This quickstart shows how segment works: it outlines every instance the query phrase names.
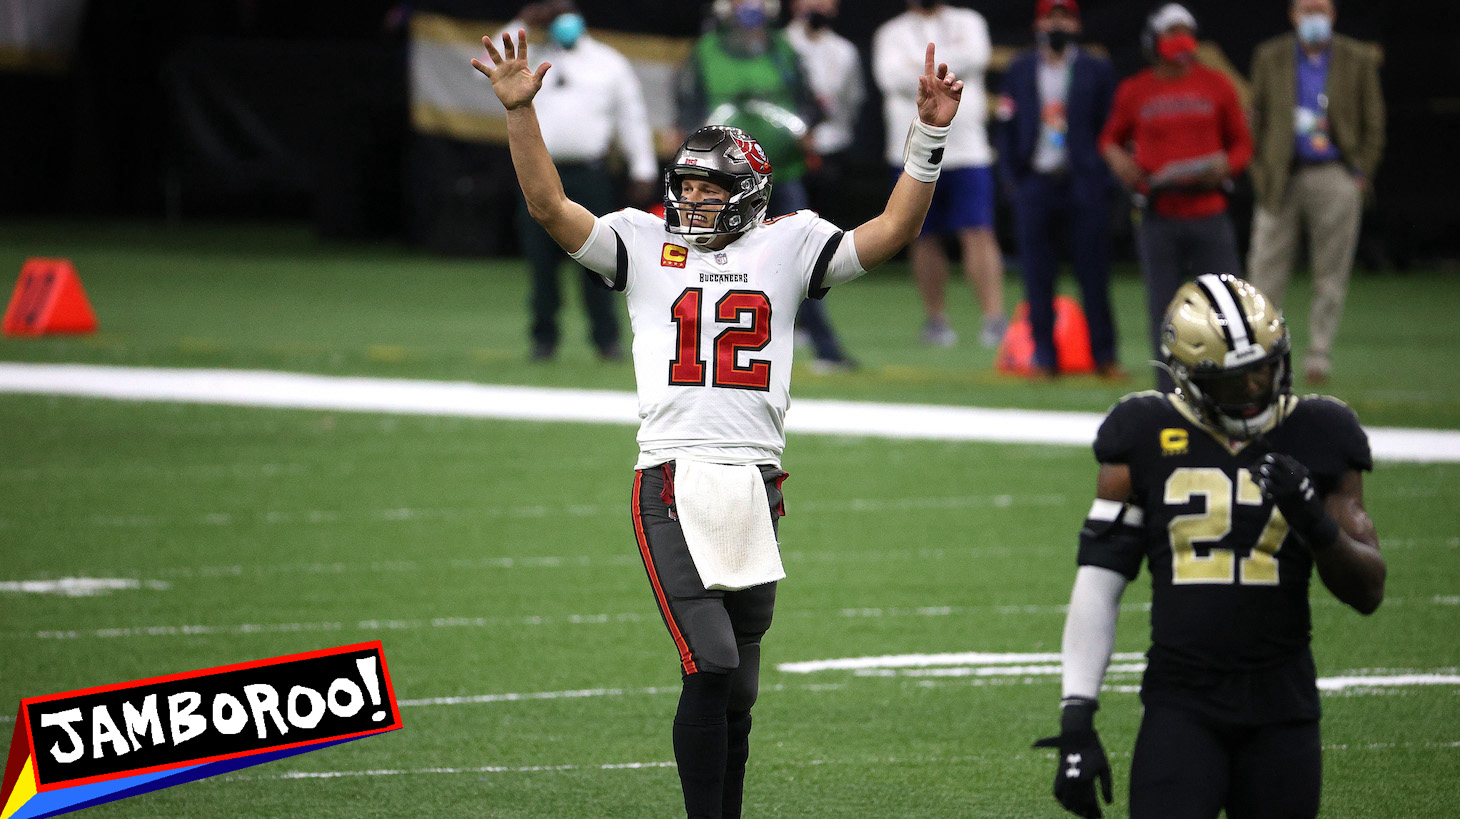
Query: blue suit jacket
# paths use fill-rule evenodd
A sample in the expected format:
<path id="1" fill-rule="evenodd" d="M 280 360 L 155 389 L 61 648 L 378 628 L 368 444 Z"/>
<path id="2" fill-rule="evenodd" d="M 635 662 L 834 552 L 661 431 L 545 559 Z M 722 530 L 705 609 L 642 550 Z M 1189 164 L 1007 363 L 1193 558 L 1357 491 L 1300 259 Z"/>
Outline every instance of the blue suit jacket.
<path id="1" fill-rule="evenodd" d="M 1114 70 L 1108 60 L 1080 48 L 1075 57 L 1067 100 L 1067 148 L 1074 195 L 1079 199 L 1104 198 L 1114 180 L 1098 150 L 1098 139 L 1110 111 L 1117 82 Z M 1040 133 L 1042 105 L 1038 91 L 1036 50 L 1022 52 L 1011 64 L 1003 77 L 1002 91 L 1013 103 L 1012 117 L 1003 122 L 997 133 L 998 164 L 1005 183 L 1015 185 L 1034 172 L 1031 163 Z"/>

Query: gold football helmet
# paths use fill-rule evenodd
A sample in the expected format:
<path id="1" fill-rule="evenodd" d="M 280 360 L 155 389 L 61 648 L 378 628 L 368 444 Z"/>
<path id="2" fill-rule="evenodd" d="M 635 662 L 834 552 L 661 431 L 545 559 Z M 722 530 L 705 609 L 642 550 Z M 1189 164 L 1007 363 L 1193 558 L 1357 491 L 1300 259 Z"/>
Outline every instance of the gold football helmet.
<path id="1" fill-rule="evenodd" d="M 1290 337 L 1283 316 L 1262 293 L 1246 281 L 1227 274 L 1205 274 L 1179 288 L 1163 320 L 1161 355 L 1177 386 L 1177 394 L 1205 423 L 1235 439 L 1247 439 L 1263 431 L 1272 419 L 1280 397 L 1291 393 Z"/>

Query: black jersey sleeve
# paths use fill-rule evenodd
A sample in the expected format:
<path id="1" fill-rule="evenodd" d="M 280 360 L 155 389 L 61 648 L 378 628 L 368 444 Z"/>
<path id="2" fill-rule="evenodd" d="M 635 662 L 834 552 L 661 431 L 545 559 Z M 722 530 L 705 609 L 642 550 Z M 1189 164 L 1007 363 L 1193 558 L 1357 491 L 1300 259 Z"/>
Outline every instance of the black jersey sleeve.
<path id="1" fill-rule="evenodd" d="M 1309 409 L 1313 419 L 1310 425 L 1326 445 L 1336 471 L 1356 470 L 1361 471 L 1373 471 L 1372 455 L 1366 433 L 1361 426 L 1354 410 L 1339 400 L 1324 396 L 1314 396 L 1303 399 L 1301 405 Z"/>
<path id="2" fill-rule="evenodd" d="M 1099 428 L 1094 443 L 1094 453 L 1097 461 L 1101 463 L 1129 464 L 1135 456 L 1139 445 L 1141 433 L 1150 426 L 1147 421 L 1155 408 L 1165 400 L 1161 394 L 1153 392 L 1142 392 L 1126 396 L 1111 409 Z"/>
<path id="3" fill-rule="evenodd" d="M 1373 462 L 1367 436 L 1352 409 L 1336 399 L 1319 396 L 1303 397 L 1294 412 L 1284 422 L 1291 451 L 1313 474 L 1320 492 L 1327 495 L 1336 487 L 1345 474 L 1351 471 L 1372 471 Z"/>
<path id="4" fill-rule="evenodd" d="M 1080 532 L 1078 565 L 1090 565 L 1114 570 L 1132 581 L 1138 575 L 1145 552 L 1144 510 L 1135 503 L 1096 499 Z M 1156 392 L 1128 395 L 1110 410 L 1099 429 L 1093 446 L 1096 460 L 1102 464 L 1131 465 L 1139 459 L 1141 440 L 1151 438 L 1152 417 L 1163 405 L 1165 398 Z"/>

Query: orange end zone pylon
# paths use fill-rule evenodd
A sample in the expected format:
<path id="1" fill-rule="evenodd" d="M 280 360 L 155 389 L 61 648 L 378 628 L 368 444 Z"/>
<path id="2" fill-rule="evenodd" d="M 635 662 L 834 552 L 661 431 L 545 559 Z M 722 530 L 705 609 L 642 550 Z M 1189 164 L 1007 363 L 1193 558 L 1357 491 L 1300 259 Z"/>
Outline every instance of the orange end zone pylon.
<path id="1" fill-rule="evenodd" d="M 1087 320 L 1079 303 L 1066 295 L 1057 295 L 1054 299 L 1055 321 L 1053 331 L 1058 370 L 1062 374 L 1080 374 L 1093 372 L 1095 367 L 1089 335 Z M 1034 343 L 1028 315 L 1028 303 L 1021 301 L 1017 306 L 1010 326 L 996 353 L 996 369 L 1003 374 L 1030 375 L 1034 366 Z"/>
<path id="2" fill-rule="evenodd" d="M 67 259 L 30 258 L 23 266 L 0 329 L 6 336 L 36 336 L 52 333 L 84 334 L 97 331 L 98 323 L 72 262 Z"/>

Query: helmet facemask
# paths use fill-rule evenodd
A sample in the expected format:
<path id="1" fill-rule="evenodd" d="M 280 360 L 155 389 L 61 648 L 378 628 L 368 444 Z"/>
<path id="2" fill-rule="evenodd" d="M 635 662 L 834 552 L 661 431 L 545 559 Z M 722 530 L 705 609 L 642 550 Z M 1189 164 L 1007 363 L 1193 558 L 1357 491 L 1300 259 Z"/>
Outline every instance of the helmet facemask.
<path id="1" fill-rule="evenodd" d="M 693 244 L 706 244 L 719 236 L 740 233 L 757 223 L 764 212 L 764 205 L 757 214 L 748 199 L 753 193 L 751 179 L 737 180 L 724 174 L 677 168 L 672 168 L 666 175 L 666 192 L 664 200 L 666 225 L 669 232 L 683 235 Z M 703 179 L 729 191 L 728 199 L 713 197 L 694 202 L 683 196 L 683 184 L 688 179 Z M 698 216 L 707 217 L 708 224 L 699 224 Z M 736 190 L 738 184 L 745 189 Z"/>
<path id="2" fill-rule="evenodd" d="M 1179 363 L 1171 368 L 1179 391 L 1209 425 L 1220 428 L 1234 439 L 1248 440 L 1268 427 L 1276 410 L 1279 398 L 1291 391 L 1290 353 L 1285 343 L 1282 348 L 1250 364 L 1235 368 L 1206 371 L 1191 371 Z"/>

